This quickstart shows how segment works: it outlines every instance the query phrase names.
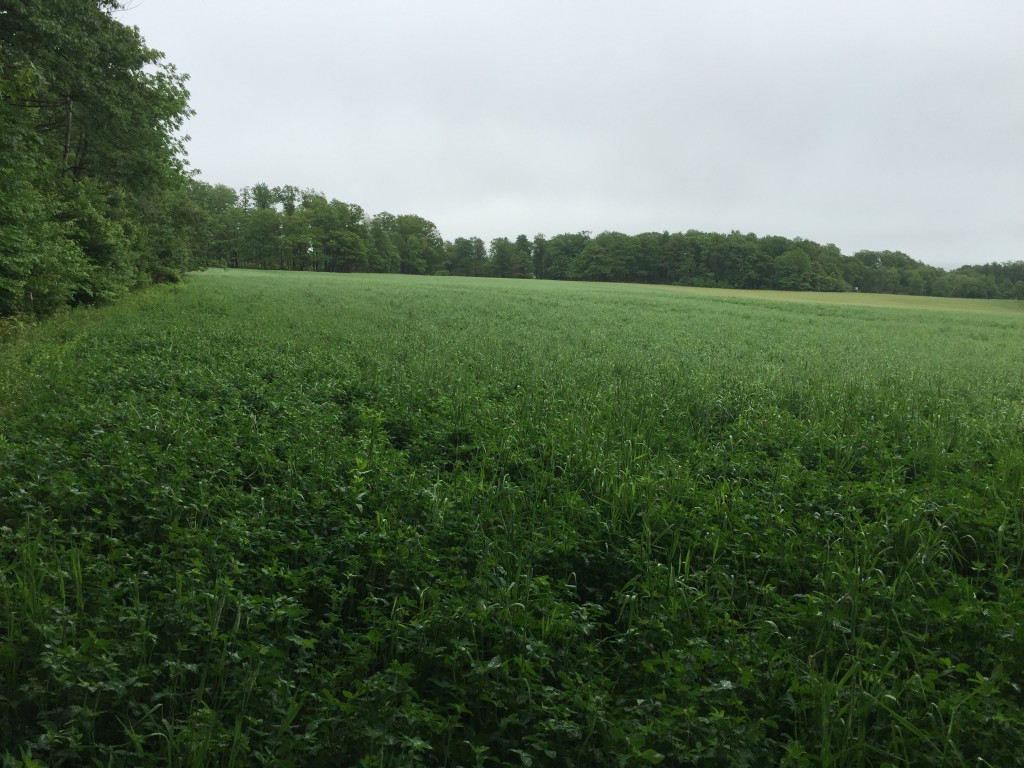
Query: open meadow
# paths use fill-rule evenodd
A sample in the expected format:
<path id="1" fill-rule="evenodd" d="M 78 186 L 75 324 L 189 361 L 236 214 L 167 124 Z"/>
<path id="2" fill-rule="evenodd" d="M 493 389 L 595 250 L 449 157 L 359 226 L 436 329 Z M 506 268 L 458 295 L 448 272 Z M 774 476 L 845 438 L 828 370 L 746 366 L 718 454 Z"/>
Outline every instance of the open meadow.
<path id="1" fill-rule="evenodd" d="M 0 754 L 3 766 L 639 766 L 1024 766 L 1024 302 L 782 294 L 560 282 L 212 270 L 129 297 L 113 307 L 71 312 L 0 342 Z"/>

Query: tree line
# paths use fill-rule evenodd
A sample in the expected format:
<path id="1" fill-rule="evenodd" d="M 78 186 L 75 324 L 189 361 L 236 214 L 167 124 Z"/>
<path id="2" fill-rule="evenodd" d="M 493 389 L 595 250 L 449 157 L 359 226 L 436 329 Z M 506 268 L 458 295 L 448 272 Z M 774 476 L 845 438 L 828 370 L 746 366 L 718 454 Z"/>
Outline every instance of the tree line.
<path id="1" fill-rule="evenodd" d="M 1024 261 L 945 270 L 923 264 L 898 251 L 862 251 L 847 257 L 835 247 L 797 238 L 699 232 L 627 234 L 583 232 L 483 240 L 475 236 L 444 240 L 433 223 L 418 215 L 368 214 L 360 207 L 292 186 L 256 185 L 239 190 L 198 180 L 188 169 L 181 126 L 190 113 L 185 77 L 145 43 L 137 29 L 118 22 L 119 0 L 0 0 L 0 316 L 47 314 L 63 306 L 108 301 L 139 285 L 179 280 L 185 271 L 215 265 L 277 269 L 614 281 L 789 290 L 862 291 L 931 295 L 1024 299 Z"/>
<path id="2" fill-rule="evenodd" d="M 189 224 L 197 212 L 196 191 L 184 165 L 185 147 L 179 130 L 190 111 L 184 77 L 156 51 L 146 46 L 138 31 L 114 18 L 121 5 L 113 0 L 1 0 L 0 5 L 0 316 L 23 314 L 45 315 L 64 305 L 110 301 L 136 286 L 177 278 L 202 263 L 193 256 L 200 246 Z"/>
<path id="3" fill-rule="evenodd" d="M 633 235 L 607 231 L 593 236 L 587 232 L 496 238 L 487 243 L 477 236 L 444 240 L 433 223 L 417 215 L 366 214 L 360 206 L 333 200 L 316 191 L 259 184 L 236 191 L 223 185 L 211 186 L 195 182 L 192 189 L 205 213 L 202 226 L 208 228 L 206 263 L 237 267 L 352 272 L 371 272 L 650 283 L 713 287 L 807 291 L 847 291 L 942 296 L 1024 299 L 1024 262 L 968 266 L 949 271 L 919 262 L 902 252 L 863 250 L 847 257 L 835 245 L 775 235 L 701 232 L 655 232 Z"/>

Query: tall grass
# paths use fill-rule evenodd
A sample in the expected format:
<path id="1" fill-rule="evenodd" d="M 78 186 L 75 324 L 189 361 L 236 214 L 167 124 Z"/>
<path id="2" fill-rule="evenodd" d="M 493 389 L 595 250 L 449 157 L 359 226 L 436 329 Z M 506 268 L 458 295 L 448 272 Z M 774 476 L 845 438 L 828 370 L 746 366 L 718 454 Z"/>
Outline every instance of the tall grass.
<path id="1" fill-rule="evenodd" d="M 181 289 L 159 288 L 112 308 L 68 315 L 7 343 L 0 351 L 0 597 L 5 614 L 0 660 L 0 747 L 6 765 L 702 765 L 1017 765 L 1024 753 L 1024 604 L 1021 593 L 1024 462 L 1024 408 L 1020 380 L 1024 313 L 954 302 L 899 308 L 759 300 L 755 296 L 561 283 L 210 271 Z"/>

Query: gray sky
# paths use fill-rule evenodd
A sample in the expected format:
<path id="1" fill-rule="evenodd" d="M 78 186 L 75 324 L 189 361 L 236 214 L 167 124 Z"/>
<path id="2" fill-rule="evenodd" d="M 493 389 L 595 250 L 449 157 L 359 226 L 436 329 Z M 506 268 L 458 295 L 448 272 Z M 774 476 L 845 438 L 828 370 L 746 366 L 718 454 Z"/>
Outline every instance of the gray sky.
<path id="1" fill-rule="evenodd" d="M 375 213 L 415 213 L 435 222 L 446 239 L 581 231 L 749 231 L 836 243 L 847 255 L 862 249 L 902 250 L 918 260 L 944 267 L 1024 259 L 1024 8 L 1022 0 L 662 0 L 364 0 L 131 0 L 119 20 L 139 26 L 146 40 L 191 77 L 190 161 L 210 183 L 307 186 Z"/>

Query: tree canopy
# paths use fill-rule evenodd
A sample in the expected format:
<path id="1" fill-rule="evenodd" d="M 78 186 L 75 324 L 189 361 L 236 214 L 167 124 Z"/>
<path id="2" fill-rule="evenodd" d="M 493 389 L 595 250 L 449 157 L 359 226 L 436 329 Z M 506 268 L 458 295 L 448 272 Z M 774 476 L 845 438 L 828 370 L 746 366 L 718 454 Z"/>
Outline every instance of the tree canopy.
<path id="1" fill-rule="evenodd" d="M 0 201 L 0 315 L 19 313 L 44 314 L 62 305 L 111 299 L 140 283 L 174 278 L 200 262 L 193 257 L 205 230 L 191 226 L 201 211 L 196 204 L 184 166 L 184 146 L 179 131 L 189 111 L 185 79 L 159 52 L 147 47 L 137 29 L 122 24 L 112 15 L 120 6 L 112 0 L 3 0 L 0 9 Z"/>

